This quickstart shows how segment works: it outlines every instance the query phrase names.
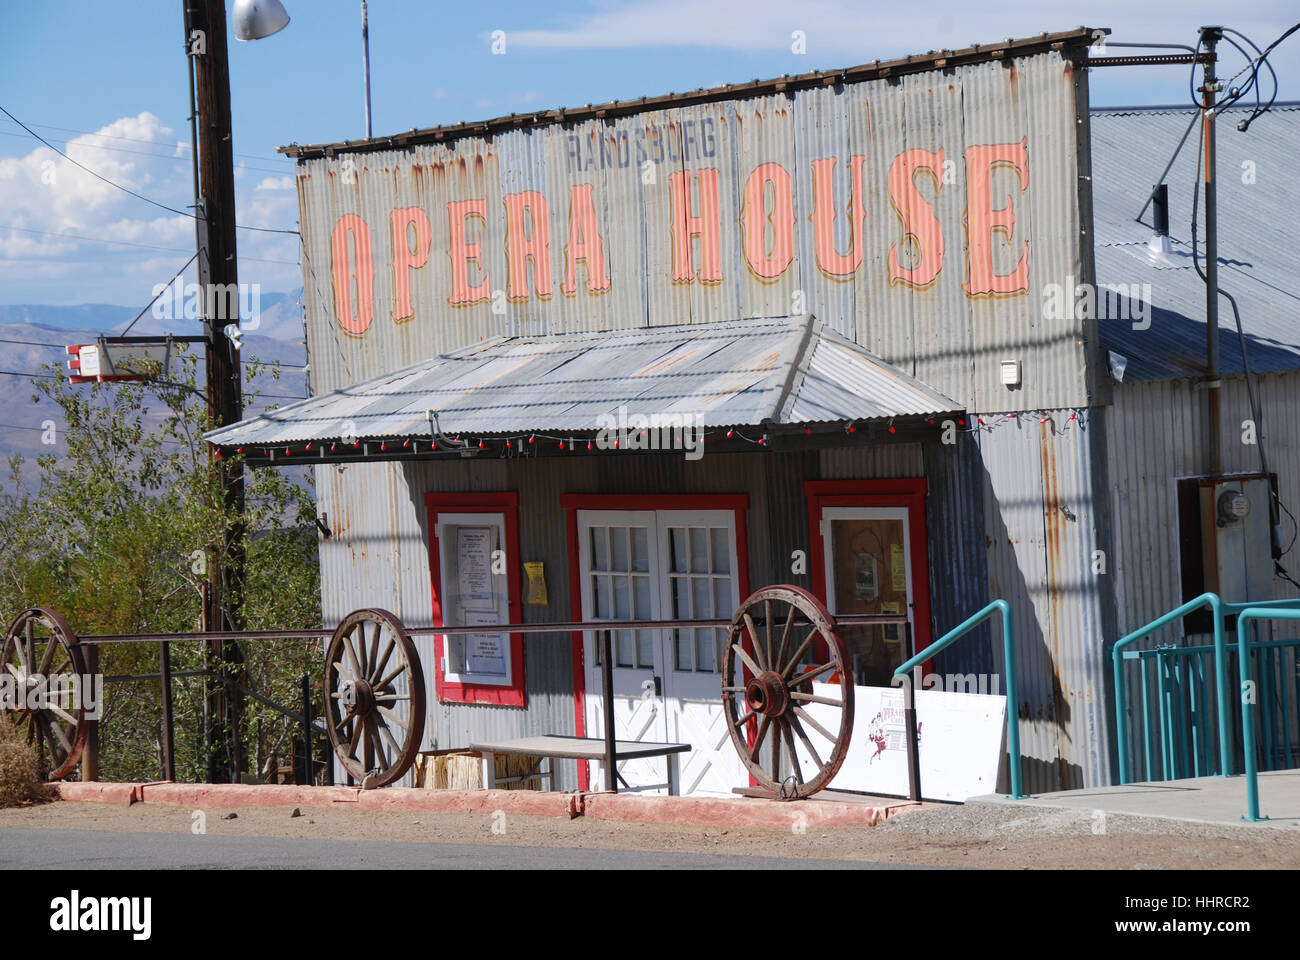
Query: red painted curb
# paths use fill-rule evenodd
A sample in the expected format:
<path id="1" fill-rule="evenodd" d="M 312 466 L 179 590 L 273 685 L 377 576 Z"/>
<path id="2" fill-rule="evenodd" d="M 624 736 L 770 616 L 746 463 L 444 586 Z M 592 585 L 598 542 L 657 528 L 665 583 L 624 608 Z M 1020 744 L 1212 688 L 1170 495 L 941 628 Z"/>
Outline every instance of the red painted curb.
<path id="1" fill-rule="evenodd" d="M 143 803 L 161 803 L 198 808 L 232 807 L 331 806 L 337 803 L 355 803 L 359 791 L 355 788 L 282 785 L 205 784 L 158 783 L 142 785 L 141 791 Z"/>
<path id="2" fill-rule="evenodd" d="M 168 804 L 192 808 L 282 807 L 286 806 L 327 807 L 342 805 L 361 810 L 417 811 L 452 811 L 490 814 L 499 811 L 521 815 L 574 818 L 584 816 L 605 820 L 671 824 L 680 826 L 752 828 L 790 830 L 849 825 L 873 825 L 918 806 L 904 802 L 877 804 L 814 800 L 792 803 L 750 798 L 711 798 L 644 796 L 628 794 L 487 790 L 462 791 L 391 788 L 363 791 L 356 788 L 273 785 L 149 783 L 145 784 L 72 782 L 53 785 L 60 800 L 128 804 L 139 802 Z"/>
<path id="3" fill-rule="evenodd" d="M 523 815 L 576 817 L 582 814 L 582 795 L 559 792 L 541 791 L 472 790 L 468 791 L 401 788 L 388 788 L 362 792 L 358 798 L 358 807 L 362 809 L 387 810 L 457 811 L 491 813 L 502 811 Z"/>
<path id="4" fill-rule="evenodd" d="M 136 784 L 126 783 L 71 782 L 58 782 L 51 785 L 60 800 L 78 802 L 99 802 L 129 805 L 136 802 Z"/>
<path id="5" fill-rule="evenodd" d="M 585 795 L 584 816 L 600 819 L 693 826 L 748 827 L 801 831 L 810 828 L 849 825 L 877 825 L 889 816 L 891 808 L 863 803 L 848 803 L 828 801 L 785 802 L 748 798 L 742 799 L 647 796 L 602 793 Z"/>

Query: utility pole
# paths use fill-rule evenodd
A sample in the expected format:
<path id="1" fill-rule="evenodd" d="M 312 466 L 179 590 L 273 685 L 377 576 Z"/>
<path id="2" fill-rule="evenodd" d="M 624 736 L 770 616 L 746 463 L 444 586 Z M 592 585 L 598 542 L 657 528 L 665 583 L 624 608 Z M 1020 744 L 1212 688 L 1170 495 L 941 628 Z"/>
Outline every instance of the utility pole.
<path id="1" fill-rule="evenodd" d="M 366 139 L 372 138 L 372 123 L 368 29 L 368 12 L 366 0 L 362 0 L 361 7 L 362 16 L 363 68 L 365 107 Z"/>
<path id="2" fill-rule="evenodd" d="M 1218 85 L 1215 67 L 1215 48 L 1222 35 L 1222 28 L 1217 26 L 1201 27 L 1201 42 L 1209 53 L 1204 69 L 1202 125 L 1203 131 L 1206 245 L 1205 252 L 1207 347 L 1207 373 L 1206 377 L 1208 476 L 1221 476 L 1220 393 L 1219 355 L 1217 221 L 1215 104 Z"/>
<path id="3" fill-rule="evenodd" d="M 201 306 L 206 338 L 206 398 L 217 428 L 242 419 L 242 388 L 239 350 L 224 328 L 239 321 L 235 218 L 234 171 L 225 6 L 224 0 L 183 0 L 197 125 L 197 204 Z M 235 695 L 232 674 L 244 660 L 236 641 L 215 639 L 208 643 L 208 667 L 222 678 L 208 693 L 210 782 L 236 781 L 242 769 L 239 732 L 241 698 Z M 244 582 L 244 532 L 241 520 L 223 531 L 223 557 L 208 564 L 208 581 L 204 602 L 204 627 L 209 633 L 240 629 L 240 611 Z M 244 507 L 243 475 L 241 466 L 220 461 L 218 465 L 227 514 L 242 519 Z"/>

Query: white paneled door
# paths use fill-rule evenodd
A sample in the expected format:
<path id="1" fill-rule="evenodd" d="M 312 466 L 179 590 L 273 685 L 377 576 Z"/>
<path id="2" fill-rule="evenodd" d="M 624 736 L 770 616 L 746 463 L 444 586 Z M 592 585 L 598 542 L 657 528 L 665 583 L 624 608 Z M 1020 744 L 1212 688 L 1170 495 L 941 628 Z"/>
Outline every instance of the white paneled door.
<path id="1" fill-rule="evenodd" d="M 734 512 L 730 511 L 577 511 L 582 611 L 585 620 L 684 619 L 730 618 L 739 603 Z M 616 732 L 619 739 L 691 743 L 692 752 L 680 756 L 680 794 L 729 795 L 733 787 L 748 785 L 748 776 L 729 739 L 720 699 L 722 651 L 726 630 L 710 628 L 616 631 L 613 642 L 613 683 Z M 597 636 L 589 631 L 586 637 L 586 719 L 588 736 L 603 734 L 603 693 Z M 631 790 L 649 793 L 668 792 L 666 758 L 620 762 L 619 771 Z M 602 764 L 593 764 L 593 784 L 603 784 Z"/>

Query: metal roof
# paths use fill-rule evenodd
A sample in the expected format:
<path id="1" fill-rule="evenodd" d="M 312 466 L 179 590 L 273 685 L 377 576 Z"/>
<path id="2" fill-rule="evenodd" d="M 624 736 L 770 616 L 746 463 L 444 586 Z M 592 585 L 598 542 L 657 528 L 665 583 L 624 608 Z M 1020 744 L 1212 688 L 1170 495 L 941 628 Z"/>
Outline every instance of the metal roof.
<path id="1" fill-rule="evenodd" d="M 1076 29 L 1018 39 L 1010 38 L 957 50 L 943 50 L 832 70 L 819 71 L 679 93 L 570 108 L 560 108 L 416 130 L 359 140 L 310 145 L 289 144 L 278 151 L 294 158 L 329 157 L 341 153 L 400 148 L 421 143 L 438 143 L 516 129 L 608 119 L 649 110 L 745 98 L 885 78 L 894 78 L 937 69 L 950 69 L 967 64 L 1029 56 L 1051 50 L 1069 50 L 1082 57 L 1088 45 L 1111 30 L 1081 26 Z"/>
<path id="2" fill-rule="evenodd" d="M 961 410 L 960 405 L 808 317 L 655 327 L 597 333 L 500 338 L 427 360 L 356 385 L 308 399 L 208 433 L 207 439 L 224 448 L 360 438 L 428 438 L 435 414 L 437 429 L 446 436 L 488 436 L 536 432 L 583 433 L 602 429 L 601 417 L 626 415 L 703 417 L 703 427 L 773 425 L 912 418 Z"/>
<path id="3" fill-rule="evenodd" d="M 1203 374 L 1206 354 L 1205 287 L 1192 265 L 1191 222 L 1200 130 L 1193 128 L 1167 176 L 1172 250 L 1163 260 L 1148 253 L 1147 242 L 1154 232 L 1150 207 L 1139 224 L 1135 218 L 1197 111 L 1189 107 L 1097 109 L 1091 112 L 1096 277 L 1099 284 L 1150 285 L 1150 328 L 1134 329 L 1132 319 L 1100 318 L 1103 346 L 1125 358 L 1124 382 L 1192 378 Z M 1217 125 L 1220 287 L 1238 301 L 1251 371 L 1261 373 L 1300 370 L 1300 244 L 1295 244 L 1295 225 L 1300 219 L 1300 179 L 1295 176 L 1296 157 L 1300 155 L 1300 103 L 1278 104 L 1242 134 L 1235 127 L 1247 110 L 1234 107 L 1223 112 Z M 1242 374 L 1242 359 L 1230 303 L 1220 299 L 1220 371 L 1226 374 Z M 1198 202 L 1198 252 L 1204 268 L 1204 190 Z"/>

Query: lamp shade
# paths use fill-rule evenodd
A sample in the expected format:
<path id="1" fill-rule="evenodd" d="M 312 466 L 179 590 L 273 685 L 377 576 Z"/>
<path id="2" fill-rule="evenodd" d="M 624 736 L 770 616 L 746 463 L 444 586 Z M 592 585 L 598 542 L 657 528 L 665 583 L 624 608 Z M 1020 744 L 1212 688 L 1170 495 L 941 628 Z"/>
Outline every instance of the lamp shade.
<path id="1" fill-rule="evenodd" d="M 280 31 L 289 23 L 290 17 L 279 0 L 236 0 L 233 9 L 232 16 L 236 38 L 241 41 L 249 41 L 264 38 Z"/>

